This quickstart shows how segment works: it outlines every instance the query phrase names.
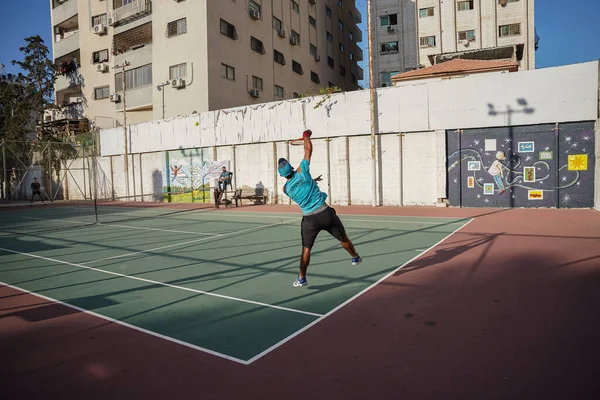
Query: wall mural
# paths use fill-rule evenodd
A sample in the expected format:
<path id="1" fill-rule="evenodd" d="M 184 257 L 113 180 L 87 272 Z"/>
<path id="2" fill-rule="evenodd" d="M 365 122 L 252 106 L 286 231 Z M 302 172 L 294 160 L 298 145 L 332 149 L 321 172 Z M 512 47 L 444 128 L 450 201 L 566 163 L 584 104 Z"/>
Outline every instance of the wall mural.
<path id="1" fill-rule="evenodd" d="M 448 155 L 447 161 L 448 175 L 449 201 L 452 206 L 479 207 L 593 207 L 594 195 L 594 164 L 595 160 L 594 123 L 582 123 L 560 124 L 557 131 L 555 125 L 530 126 L 522 127 L 478 129 L 465 130 L 460 134 L 455 131 L 447 131 Z"/>
<path id="2" fill-rule="evenodd" d="M 166 172 L 163 176 L 163 183 L 164 197 L 165 201 L 180 202 L 210 201 L 210 181 L 218 178 L 222 171 L 222 165 L 229 169 L 230 160 L 215 161 L 205 160 L 202 153 L 202 149 L 183 149 L 166 152 Z"/>

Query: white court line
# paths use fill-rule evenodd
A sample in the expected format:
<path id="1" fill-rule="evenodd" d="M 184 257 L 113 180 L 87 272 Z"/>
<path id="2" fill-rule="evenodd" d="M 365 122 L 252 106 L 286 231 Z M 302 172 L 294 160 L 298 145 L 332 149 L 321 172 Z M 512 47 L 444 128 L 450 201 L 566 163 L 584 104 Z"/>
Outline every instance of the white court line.
<path id="1" fill-rule="evenodd" d="M 387 220 L 383 219 L 379 220 L 371 220 L 357 219 L 347 218 L 348 215 L 357 215 L 355 214 L 337 214 L 342 220 L 342 222 L 349 221 L 363 222 L 378 223 L 384 223 L 409 224 L 434 225 L 459 223 L 463 223 L 464 221 L 459 219 L 450 221 L 428 222 L 408 221 L 396 220 Z M 252 215 L 246 215 L 243 217 L 252 218 L 282 218 L 274 215 L 261 215 L 260 216 L 261 212 L 256 212 Z M 216 213 L 205 213 L 205 215 L 223 215 Z M 241 212 L 232 212 L 232 214 L 237 213 L 243 213 Z M 394 216 L 381 216 L 384 217 L 396 217 Z M 429 217 L 432 218 L 439 218 L 437 217 Z M 420 217 L 414 217 L 417 218 L 422 218 Z M 289 214 L 293 215 L 292 213 Z"/>
<path id="2" fill-rule="evenodd" d="M 14 286 L 5 283 L 0 281 L 0 285 L 4 286 L 35 296 L 39 298 L 57 303 L 95 317 L 139 331 L 158 338 L 204 352 L 219 357 L 245 365 L 248 365 L 247 361 L 243 360 L 205 348 L 198 346 L 155 332 L 121 321 L 79 307 L 74 305 L 63 302 L 59 300 L 36 293 Z"/>
<path id="3" fill-rule="evenodd" d="M 215 293 L 185 287 L 148 279 L 105 270 L 93 267 L 85 266 L 81 264 L 73 263 L 56 259 L 18 251 L 2 248 L 0 248 L 1 251 L 17 254 L 29 257 L 80 268 L 91 270 L 98 272 L 143 282 L 172 288 L 225 299 L 235 301 L 286 311 L 309 315 L 317 317 L 323 316 L 320 314 L 284 307 L 269 304 Z"/>
<path id="4" fill-rule="evenodd" d="M 196 239 L 192 240 L 159 247 L 135 252 L 128 253 L 120 255 L 97 260 L 89 261 L 81 264 L 81 265 L 95 263 L 108 260 L 116 259 L 144 253 L 152 252 L 165 249 L 189 244 L 196 243 L 212 239 L 215 237 L 203 237 L 205 238 Z M 229 233 L 221 234 L 220 238 L 262 229 L 269 227 L 287 223 L 288 222 L 299 220 L 301 218 L 295 218 L 287 220 L 279 222 L 281 223 L 276 223 L 249 228 L 243 230 L 230 232 Z"/>
<path id="5" fill-rule="evenodd" d="M 208 233 L 176 230 L 162 229 L 158 228 L 138 227 L 108 223 L 100 223 L 99 225 L 110 227 L 118 227 L 122 228 L 142 230 L 157 231 L 175 233 L 182 233 L 189 234 L 202 235 L 216 237 L 223 236 L 223 234 Z"/>
<path id="6" fill-rule="evenodd" d="M 447 217 L 425 216 L 396 215 L 384 215 L 345 213 L 338 211 L 343 211 L 343 207 L 331 206 L 331 207 L 336 209 L 338 216 L 342 216 L 349 217 L 347 216 L 367 217 L 371 218 L 375 217 L 386 218 L 408 218 L 431 219 L 463 220 L 469 219 L 466 217 Z M 280 215 L 293 215 L 296 213 L 290 212 L 272 212 L 250 211 L 230 211 L 229 215 L 242 214 L 251 214 L 247 216 L 258 216 L 264 214 L 271 215 L 270 219 L 271 218 L 276 218 L 273 216 Z M 212 212 L 206 211 L 205 214 L 210 215 L 224 215 L 221 213 L 227 211 L 217 212 Z"/>
<path id="7" fill-rule="evenodd" d="M 248 360 L 246 365 L 248 365 L 259 359 L 274 350 L 318 323 L 346 305 L 374 287 L 393 274 L 421 256 L 423 254 L 419 254 L 414 257 L 403 264 L 380 279 L 360 292 L 317 319 L 274 345 Z M 474 217 L 463 225 L 427 249 L 428 251 L 437 246 L 474 220 Z"/>

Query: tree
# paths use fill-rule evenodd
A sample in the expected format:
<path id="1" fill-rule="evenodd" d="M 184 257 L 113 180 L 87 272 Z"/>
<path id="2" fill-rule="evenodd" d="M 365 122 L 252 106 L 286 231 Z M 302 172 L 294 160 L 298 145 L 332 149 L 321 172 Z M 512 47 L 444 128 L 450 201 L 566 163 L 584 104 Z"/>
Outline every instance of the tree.
<path id="1" fill-rule="evenodd" d="M 328 86 L 319 88 L 318 92 L 315 92 L 312 88 L 307 91 L 303 93 L 299 96 L 300 99 L 309 97 L 320 96 L 325 96 L 321 100 L 317 102 L 313 108 L 316 109 L 322 105 L 335 93 L 339 93 L 343 91 L 340 87 L 336 86 Z"/>
<path id="2" fill-rule="evenodd" d="M 34 118 L 40 121 L 41 135 L 43 137 L 51 134 L 51 132 L 47 132 L 44 125 L 44 111 L 49 105 L 53 104 L 54 84 L 57 77 L 56 75 L 57 69 L 54 63 L 48 57 L 49 51 L 43 40 L 38 34 L 24 39 L 27 45 L 19 49 L 25 56 L 23 61 L 12 60 L 12 65 L 18 65 L 25 73 L 23 76 L 23 82 L 27 87 L 27 101 L 30 105 L 34 114 Z"/>

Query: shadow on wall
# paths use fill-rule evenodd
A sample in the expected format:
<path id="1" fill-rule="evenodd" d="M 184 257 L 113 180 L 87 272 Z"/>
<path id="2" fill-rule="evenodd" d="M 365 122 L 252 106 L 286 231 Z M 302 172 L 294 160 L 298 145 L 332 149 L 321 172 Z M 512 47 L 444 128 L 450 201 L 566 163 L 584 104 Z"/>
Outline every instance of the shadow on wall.
<path id="1" fill-rule="evenodd" d="M 163 196 L 163 179 L 162 172 L 156 169 L 155 169 L 152 174 L 152 185 L 153 189 L 152 193 L 153 193 L 154 200 L 158 201 L 162 200 Z"/>

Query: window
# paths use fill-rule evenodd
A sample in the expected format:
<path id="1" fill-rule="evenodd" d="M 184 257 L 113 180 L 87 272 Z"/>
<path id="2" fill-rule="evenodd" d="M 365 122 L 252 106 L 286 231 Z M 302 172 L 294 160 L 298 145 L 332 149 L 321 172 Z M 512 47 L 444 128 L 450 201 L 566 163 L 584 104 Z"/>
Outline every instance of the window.
<path id="1" fill-rule="evenodd" d="M 317 54 L 317 47 L 312 44 L 310 44 L 310 53 L 312 56 L 316 56 Z"/>
<path id="2" fill-rule="evenodd" d="M 187 77 L 186 76 L 187 68 L 187 64 L 185 63 L 184 63 L 172 66 L 169 67 L 169 78 L 170 80 Z"/>
<path id="3" fill-rule="evenodd" d="M 332 34 L 329 32 L 327 32 L 327 41 L 332 42 Z"/>
<path id="4" fill-rule="evenodd" d="M 314 17 L 310 16 L 309 17 L 309 21 L 310 25 L 313 25 L 311 26 L 316 27 L 316 19 Z"/>
<path id="5" fill-rule="evenodd" d="M 470 1 L 461 1 L 457 2 L 457 10 L 460 11 L 465 11 L 474 9 L 474 1 L 472 0 L 468 0 Z"/>
<path id="6" fill-rule="evenodd" d="M 342 30 L 343 28 L 343 22 L 340 20 L 338 20 L 338 29 Z"/>
<path id="7" fill-rule="evenodd" d="M 152 84 L 152 63 L 144 66 L 125 71 L 125 79 L 126 89 L 130 90 L 150 85 Z M 115 91 L 119 92 L 123 90 L 123 72 L 118 72 L 120 73 L 115 74 Z"/>
<path id="8" fill-rule="evenodd" d="M 386 42 L 381 44 L 381 54 L 396 53 L 398 52 L 398 41 L 394 41 L 392 42 Z"/>
<path id="9" fill-rule="evenodd" d="M 284 96 L 284 88 L 277 85 L 274 86 L 275 97 L 283 98 Z"/>
<path id="10" fill-rule="evenodd" d="M 381 16 L 380 19 L 381 26 L 394 25 L 398 25 L 397 14 L 387 14 L 389 15 Z"/>
<path id="11" fill-rule="evenodd" d="M 167 37 L 172 37 L 177 35 L 182 34 L 187 32 L 187 23 L 186 18 L 182 18 L 184 19 L 176 20 L 178 21 L 169 22 L 167 26 Z"/>
<path id="12" fill-rule="evenodd" d="M 292 68 L 294 72 L 299 73 L 297 74 L 303 75 L 303 70 L 301 64 L 293 60 Z"/>
<path id="13" fill-rule="evenodd" d="M 354 74 L 351 74 L 351 83 L 356 83 L 356 78 Z"/>
<path id="14" fill-rule="evenodd" d="M 521 33 L 520 24 L 511 24 L 509 25 L 504 25 L 499 27 L 499 35 L 500 37 L 511 36 L 520 35 Z"/>
<path id="15" fill-rule="evenodd" d="M 352 62 L 354 60 L 354 56 L 352 52 L 350 52 L 349 54 L 349 58 Z"/>
<path id="16" fill-rule="evenodd" d="M 333 58 L 328 56 L 327 62 L 328 60 L 328 66 L 332 68 L 334 68 L 334 62 Z"/>
<path id="17" fill-rule="evenodd" d="M 107 14 L 105 13 L 106 14 L 102 14 L 95 16 L 92 17 L 92 27 L 100 24 L 107 25 Z"/>
<path id="18" fill-rule="evenodd" d="M 254 1 L 250 0 L 249 3 L 249 9 L 250 15 L 253 15 L 254 13 L 258 13 L 259 16 L 261 12 L 261 5 L 258 4 Z"/>
<path id="19" fill-rule="evenodd" d="M 428 8 L 424 8 L 419 10 L 419 17 L 422 18 L 430 17 L 435 15 L 435 11 L 434 13 L 435 8 L 434 7 L 430 7 Z"/>
<path id="20" fill-rule="evenodd" d="M 263 79 L 256 76 L 252 76 L 252 88 L 255 89 L 263 91 Z"/>
<path id="21" fill-rule="evenodd" d="M 353 41 L 354 40 L 354 36 L 352 32 L 349 32 L 349 37 L 350 41 Z"/>
<path id="22" fill-rule="evenodd" d="M 235 79 L 235 68 L 231 66 L 222 63 L 221 66 L 221 76 L 224 78 L 234 81 Z"/>
<path id="23" fill-rule="evenodd" d="M 292 10 L 293 10 L 298 13 L 299 13 L 299 4 L 293 0 L 291 0 L 291 4 Z"/>
<path id="24" fill-rule="evenodd" d="M 341 42 L 339 45 L 339 48 L 340 52 L 344 52 L 344 46 Z"/>
<path id="25" fill-rule="evenodd" d="M 475 31 L 473 30 L 468 30 L 470 31 L 466 31 L 458 32 L 458 40 L 462 41 L 465 40 L 471 41 L 475 41 Z"/>
<path id="26" fill-rule="evenodd" d="M 108 98 L 110 94 L 109 86 L 102 86 L 104 87 L 100 87 L 94 88 L 94 99 L 97 100 Z"/>
<path id="27" fill-rule="evenodd" d="M 391 80 L 391 76 L 392 77 L 399 74 L 401 72 L 399 71 L 392 71 L 388 72 L 383 72 L 382 71 L 380 80 L 384 86 L 393 86 L 393 84 Z"/>
<path id="28" fill-rule="evenodd" d="M 283 28 L 283 26 L 282 21 L 275 17 L 273 17 L 273 28 L 279 32 L 281 32 Z"/>
<path id="29" fill-rule="evenodd" d="M 235 26 L 222 19 L 220 21 L 220 33 L 236 41 L 237 37 Z"/>
<path id="30" fill-rule="evenodd" d="M 320 79 L 317 73 L 311 71 L 311 81 L 318 84 L 320 83 Z"/>
<path id="31" fill-rule="evenodd" d="M 332 16 L 332 10 L 328 7 L 326 7 L 326 15 L 331 18 Z"/>
<path id="32" fill-rule="evenodd" d="M 435 36 L 429 36 L 425 37 L 421 37 L 420 40 L 420 47 L 435 47 Z"/>
<path id="33" fill-rule="evenodd" d="M 341 9 L 343 6 L 343 0 L 338 0 L 338 5 Z"/>
<path id="34" fill-rule="evenodd" d="M 92 57 L 92 62 L 93 64 L 106 62 L 109 60 L 108 49 L 107 49 L 99 51 L 93 52 Z"/>
<path id="35" fill-rule="evenodd" d="M 264 54 L 265 52 L 263 42 L 252 36 L 251 37 L 251 49 L 261 54 Z"/>
<path id="36" fill-rule="evenodd" d="M 340 65 L 340 73 L 342 76 L 346 76 L 344 75 L 346 74 L 345 67 Z"/>
<path id="37" fill-rule="evenodd" d="M 353 19 L 353 14 L 350 10 L 349 12 L 349 19 L 352 23 Z"/>
<path id="38" fill-rule="evenodd" d="M 284 65 L 286 64 L 284 56 L 282 53 L 276 50 L 274 50 L 274 61 L 282 65 Z"/>
<path id="39" fill-rule="evenodd" d="M 291 42 L 297 44 L 301 43 L 300 42 L 300 35 L 296 32 L 293 30 L 291 30 L 290 37 Z"/>

